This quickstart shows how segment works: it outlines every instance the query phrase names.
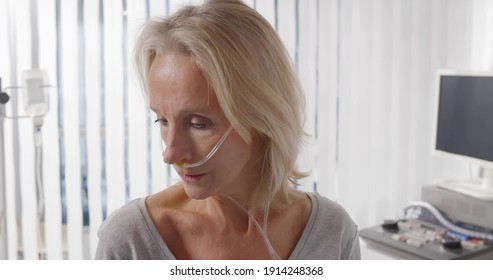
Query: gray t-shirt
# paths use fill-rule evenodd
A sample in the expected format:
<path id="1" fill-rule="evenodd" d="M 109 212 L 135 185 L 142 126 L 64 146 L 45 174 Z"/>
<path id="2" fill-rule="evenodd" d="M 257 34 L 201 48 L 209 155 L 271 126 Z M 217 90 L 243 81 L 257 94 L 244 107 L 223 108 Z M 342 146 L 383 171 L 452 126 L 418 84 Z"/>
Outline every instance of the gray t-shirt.
<path id="1" fill-rule="evenodd" d="M 110 215 L 101 226 L 98 233 L 99 241 L 95 259 L 138 259 L 171 260 L 176 259 L 160 235 L 152 221 L 145 205 L 145 198 L 133 200 Z M 316 193 L 307 193 L 312 202 L 312 208 L 308 221 L 302 234 L 289 259 L 295 260 L 361 259 L 357 227 L 343 208 L 334 202 Z"/>

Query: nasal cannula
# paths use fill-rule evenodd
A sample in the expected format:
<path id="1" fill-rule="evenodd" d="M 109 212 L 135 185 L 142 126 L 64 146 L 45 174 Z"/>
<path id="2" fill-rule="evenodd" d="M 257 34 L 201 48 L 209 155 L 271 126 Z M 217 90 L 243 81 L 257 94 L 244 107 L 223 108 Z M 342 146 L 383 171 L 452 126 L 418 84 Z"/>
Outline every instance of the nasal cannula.
<path id="1" fill-rule="evenodd" d="M 231 125 L 228 129 L 218 142 L 208 154 L 201 160 L 197 162 L 193 163 L 176 162 L 175 165 L 181 168 L 186 168 L 184 169 L 190 168 L 197 167 L 207 162 L 216 152 L 225 140 L 230 133 L 232 129 Z M 161 142 L 161 149 L 164 154 L 164 150 L 165 151 L 162 145 L 162 140 Z"/>

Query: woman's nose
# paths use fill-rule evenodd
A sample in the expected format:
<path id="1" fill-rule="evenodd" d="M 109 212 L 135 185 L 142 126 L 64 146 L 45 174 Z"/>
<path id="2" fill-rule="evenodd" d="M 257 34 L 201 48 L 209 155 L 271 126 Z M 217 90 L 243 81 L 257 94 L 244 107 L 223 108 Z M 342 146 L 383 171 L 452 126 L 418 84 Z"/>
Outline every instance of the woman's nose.
<path id="1" fill-rule="evenodd" d="M 168 128 L 166 133 L 161 133 L 162 141 L 164 145 L 164 150 L 162 154 L 164 162 L 168 164 L 174 164 L 180 162 L 188 162 L 191 158 L 191 150 L 188 144 L 190 142 L 186 140 L 186 136 L 184 133 L 174 130 Z"/>

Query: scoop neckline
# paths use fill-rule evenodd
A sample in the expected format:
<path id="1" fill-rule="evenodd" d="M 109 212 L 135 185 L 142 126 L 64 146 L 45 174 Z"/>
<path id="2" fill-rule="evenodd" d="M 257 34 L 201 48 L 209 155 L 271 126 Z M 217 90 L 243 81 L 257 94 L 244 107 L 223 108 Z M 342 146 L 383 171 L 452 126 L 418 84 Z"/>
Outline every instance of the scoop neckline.
<path id="1" fill-rule="evenodd" d="M 310 236 L 317 217 L 318 211 L 318 201 L 316 198 L 315 193 L 306 192 L 305 194 L 307 195 L 311 202 L 311 207 L 310 214 L 303 231 L 295 247 L 287 260 L 295 260 L 299 257 L 303 250 Z M 148 229 L 152 237 L 156 243 L 159 247 L 162 253 L 170 260 L 176 260 L 176 258 L 171 251 L 164 240 L 163 240 L 151 218 L 146 206 L 146 201 L 149 196 L 148 196 L 139 200 L 138 206 L 142 214 Z"/>

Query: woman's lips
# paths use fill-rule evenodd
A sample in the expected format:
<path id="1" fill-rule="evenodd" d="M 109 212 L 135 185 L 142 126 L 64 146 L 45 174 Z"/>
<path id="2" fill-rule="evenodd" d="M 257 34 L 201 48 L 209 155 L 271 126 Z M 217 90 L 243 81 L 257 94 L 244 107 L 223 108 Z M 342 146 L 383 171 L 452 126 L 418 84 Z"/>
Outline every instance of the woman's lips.
<path id="1" fill-rule="evenodd" d="M 204 174 L 190 175 L 180 174 L 179 175 L 183 181 L 188 182 L 197 182 L 206 175 Z"/>

